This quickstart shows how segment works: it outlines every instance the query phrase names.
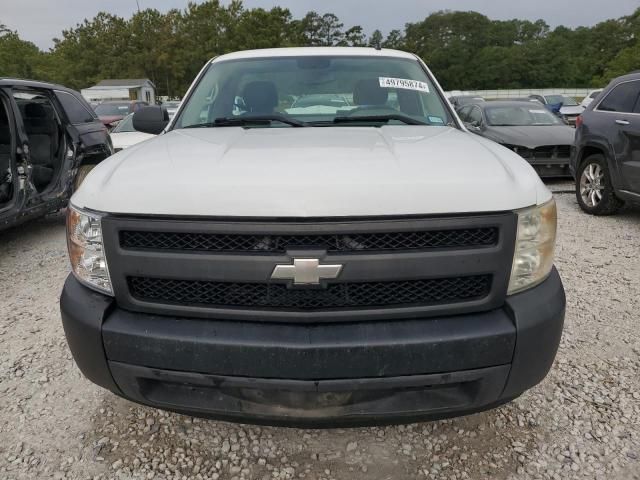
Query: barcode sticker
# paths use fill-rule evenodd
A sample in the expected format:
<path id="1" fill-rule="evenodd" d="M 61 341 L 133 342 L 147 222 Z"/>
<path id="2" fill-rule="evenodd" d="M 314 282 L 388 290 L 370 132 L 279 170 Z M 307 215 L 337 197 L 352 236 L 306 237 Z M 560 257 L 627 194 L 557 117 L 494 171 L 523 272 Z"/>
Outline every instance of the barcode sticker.
<path id="1" fill-rule="evenodd" d="M 407 79 L 392 78 L 384 77 L 379 77 L 380 87 L 385 88 L 394 88 L 411 90 L 424 92 L 429 94 L 429 87 L 427 83 L 419 81 Z"/>

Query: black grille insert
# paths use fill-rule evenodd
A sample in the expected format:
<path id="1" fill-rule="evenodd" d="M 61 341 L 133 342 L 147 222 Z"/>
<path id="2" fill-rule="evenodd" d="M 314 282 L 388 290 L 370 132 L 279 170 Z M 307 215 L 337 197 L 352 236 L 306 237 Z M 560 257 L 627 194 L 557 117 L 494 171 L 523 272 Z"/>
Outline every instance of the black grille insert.
<path id="1" fill-rule="evenodd" d="M 160 250 L 169 251 L 232 252 L 263 253 L 283 253 L 292 248 L 315 248 L 332 252 L 393 251 L 494 246 L 499 240 L 499 229 L 495 227 L 480 228 L 379 233 L 280 235 L 240 234 L 139 231 L 120 231 L 120 245 L 126 249 Z"/>
<path id="2" fill-rule="evenodd" d="M 564 158 L 570 157 L 571 145 L 559 145 L 557 146 L 544 146 L 531 149 L 524 147 L 514 147 L 514 151 L 524 158 L 527 159 L 541 159 Z"/>
<path id="3" fill-rule="evenodd" d="M 323 289 L 292 289 L 283 284 L 239 283 L 163 279 L 144 277 L 128 277 L 128 284 L 132 296 L 142 301 L 189 306 L 264 308 L 306 310 L 317 310 L 339 308 L 386 307 L 395 306 L 424 306 L 456 303 L 482 299 L 490 293 L 492 276 L 488 275 L 475 276 L 434 279 L 362 283 L 349 283 L 331 284 Z"/>

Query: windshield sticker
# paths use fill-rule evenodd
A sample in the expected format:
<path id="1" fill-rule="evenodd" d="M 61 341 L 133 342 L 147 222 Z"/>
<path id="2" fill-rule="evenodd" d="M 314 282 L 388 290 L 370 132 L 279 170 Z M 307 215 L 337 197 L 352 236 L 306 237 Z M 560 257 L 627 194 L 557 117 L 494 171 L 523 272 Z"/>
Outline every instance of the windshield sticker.
<path id="1" fill-rule="evenodd" d="M 394 88 L 411 90 L 424 92 L 429 94 L 429 88 L 427 83 L 419 81 L 407 79 L 392 78 L 384 77 L 379 77 L 380 87 L 385 88 Z"/>
<path id="2" fill-rule="evenodd" d="M 444 120 L 440 117 L 436 116 L 429 116 L 428 118 L 429 122 L 434 123 L 440 124 L 444 124 Z"/>

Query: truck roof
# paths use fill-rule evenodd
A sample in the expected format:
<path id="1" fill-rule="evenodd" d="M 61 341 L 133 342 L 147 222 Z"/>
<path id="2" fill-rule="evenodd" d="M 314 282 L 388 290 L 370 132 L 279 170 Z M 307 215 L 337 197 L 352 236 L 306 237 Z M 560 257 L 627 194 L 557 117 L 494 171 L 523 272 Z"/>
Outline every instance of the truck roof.
<path id="1" fill-rule="evenodd" d="M 278 57 L 321 56 L 355 56 L 388 57 L 403 58 L 415 60 L 416 56 L 410 53 L 389 49 L 380 49 L 365 47 L 294 47 L 292 48 L 282 48 L 251 50 L 236 52 L 223 55 L 212 59 L 212 62 L 243 59 Z"/>

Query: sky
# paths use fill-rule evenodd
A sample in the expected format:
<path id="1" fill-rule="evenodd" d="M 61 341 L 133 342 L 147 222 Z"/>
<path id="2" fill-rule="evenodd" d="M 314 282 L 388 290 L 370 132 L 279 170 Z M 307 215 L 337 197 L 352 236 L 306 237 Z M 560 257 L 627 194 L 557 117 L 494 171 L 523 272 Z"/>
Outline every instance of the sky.
<path id="1" fill-rule="evenodd" d="M 376 27 L 386 33 L 393 29 L 402 29 L 407 22 L 416 22 L 439 10 L 475 10 L 493 19 L 509 19 L 514 18 L 534 20 L 541 18 L 553 27 L 559 25 L 574 27 L 582 25 L 589 26 L 610 18 L 617 18 L 631 13 L 640 6 L 639 0 L 524 0 L 244 0 L 245 6 L 268 8 L 279 6 L 289 8 L 295 17 L 300 17 L 310 10 L 335 13 L 347 27 L 360 24 L 369 35 Z M 0 24 L 5 24 L 12 30 L 17 30 L 23 39 L 31 41 L 45 50 L 53 46 L 53 37 L 59 36 L 63 29 L 68 29 L 88 18 L 92 18 L 101 10 L 127 18 L 137 10 L 136 0 L 0 0 Z M 154 8 L 165 11 L 171 8 L 185 8 L 189 0 L 137 0 L 141 8 Z M 230 0 L 221 0 L 226 5 Z"/>

